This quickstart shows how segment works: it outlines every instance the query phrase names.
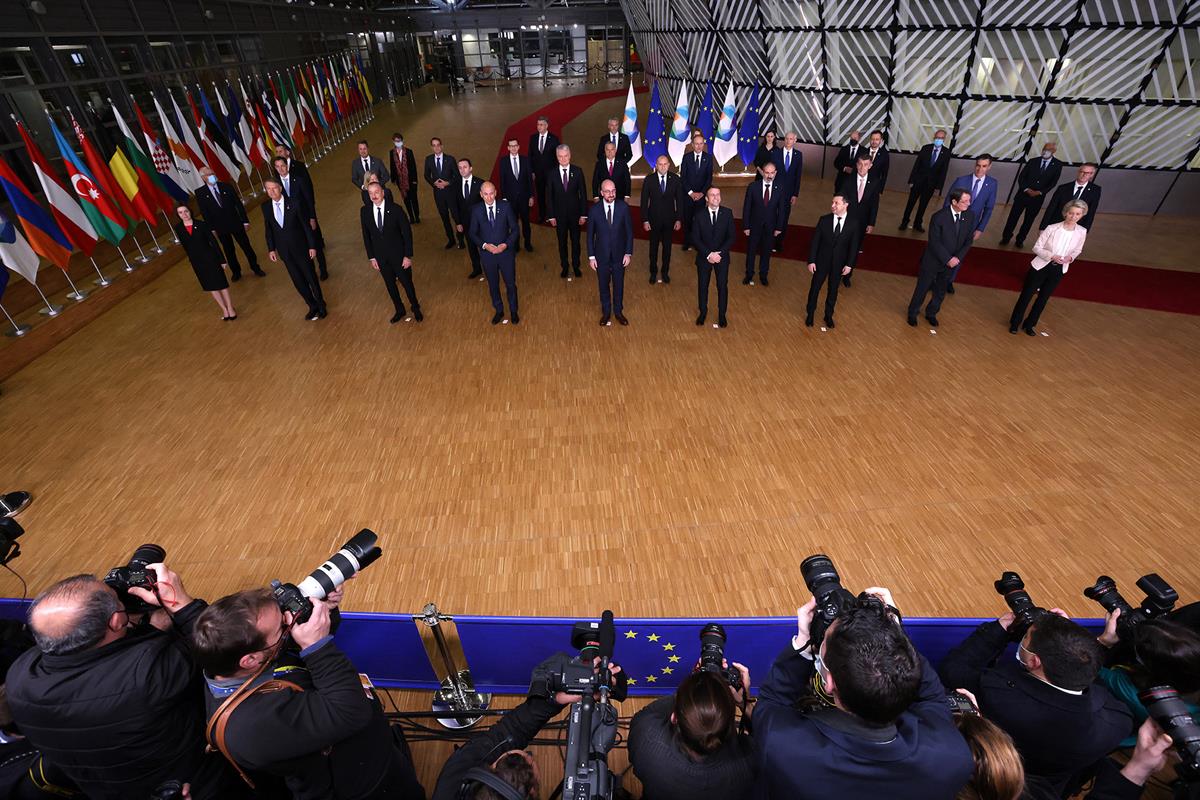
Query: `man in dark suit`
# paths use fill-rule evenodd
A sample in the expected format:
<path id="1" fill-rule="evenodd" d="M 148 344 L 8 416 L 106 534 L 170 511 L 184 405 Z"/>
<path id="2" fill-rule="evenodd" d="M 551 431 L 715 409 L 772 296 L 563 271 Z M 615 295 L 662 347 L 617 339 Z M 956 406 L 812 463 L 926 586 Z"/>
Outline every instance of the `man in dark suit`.
<path id="1" fill-rule="evenodd" d="M 419 175 L 413 150 L 405 146 L 402 132 L 395 132 L 392 137 L 393 147 L 389 152 L 389 163 L 390 175 L 396 188 L 403 196 L 403 201 L 411 224 L 420 224 L 420 217 L 418 192 L 419 182 Z"/>
<path id="2" fill-rule="evenodd" d="M 614 182 L 618 196 L 627 204 L 631 196 L 632 186 L 631 176 L 627 163 L 619 159 L 616 154 L 616 146 L 609 143 L 605 145 L 605 156 L 596 162 L 593 175 L 592 188 L 592 194 L 593 202 L 598 202 L 601 195 L 600 188 L 603 181 L 610 180 Z"/>
<path id="3" fill-rule="evenodd" d="M 1101 187 L 1093 181 L 1099 168 L 1095 163 L 1085 162 L 1078 169 L 1075 181 L 1058 186 L 1051 198 L 1038 229 L 1043 230 L 1052 224 L 1062 221 L 1063 209 L 1067 202 L 1073 199 L 1079 199 L 1087 204 L 1088 210 L 1078 224 L 1090 232 L 1101 197 Z"/>
<path id="4" fill-rule="evenodd" d="M 568 145 L 559 145 L 556 150 L 557 165 L 553 172 L 547 173 L 547 189 L 548 221 L 557 231 L 561 269 L 560 277 L 571 281 L 567 256 L 567 241 L 569 235 L 571 242 L 571 268 L 575 277 L 581 277 L 580 262 L 581 255 L 580 230 L 587 220 L 587 198 L 583 170 L 571 164 L 571 151 Z"/>
<path id="5" fill-rule="evenodd" d="M 821 287 L 827 284 L 824 321 L 827 328 L 835 328 L 834 313 L 840 282 L 839 277 L 848 276 L 855 265 L 861 236 L 861 230 L 857 221 L 848 214 L 848 203 L 843 195 L 838 194 L 833 197 L 831 204 L 831 213 L 823 216 L 817 222 L 810 244 L 808 269 L 812 275 L 807 301 L 805 325 L 811 327 L 814 323 L 814 316 Z"/>
<path id="6" fill-rule="evenodd" d="M 696 263 L 698 274 L 698 300 L 699 314 L 696 321 L 698 327 L 705 323 L 708 307 L 708 293 L 711 276 L 715 271 L 718 300 L 718 327 L 727 328 L 728 276 L 731 249 L 734 239 L 735 231 L 732 211 L 721 206 L 721 196 L 719 188 L 711 187 L 707 192 L 705 206 L 695 212 L 690 228 L 692 245 L 696 250 Z"/>
<path id="7" fill-rule="evenodd" d="M 656 161 L 655 171 L 644 179 L 641 194 L 641 216 L 644 230 L 649 233 L 649 283 L 670 283 L 669 273 L 673 232 L 681 230 L 684 210 L 691 207 L 684 194 L 681 181 L 677 175 L 670 171 L 670 158 L 662 154 Z M 662 273 L 659 279 L 658 262 L 661 249 Z"/>
<path id="8" fill-rule="evenodd" d="M 320 279 L 325 280 L 329 278 L 325 253 L 325 245 L 315 206 L 315 191 L 307 171 L 292 173 L 291 166 L 303 167 L 302 161 L 290 160 L 284 156 L 276 156 L 273 163 L 285 196 L 296 201 L 297 208 L 313 232 L 317 256 L 317 261 Z"/>
<path id="9" fill-rule="evenodd" d="M 691 207 L 685 207 L 683 217 L 684 251 L 688 249 L 691 243 L 690 223 L 704 206 L 707 191 L 712 186 L 713 174 L 713 163 L 711 155 L 706 152 L 706 143 L 703 135 L 697 131 L 692 138 L 692 150 L 684 154 L 680 169 L 680 176 L 683 188 Z"/>
<path id="10" fill-rule="evenodd" d="M 627 134 L 620 131 L 621 118 L 611 117 L 607 122 L 608 132 L 601 137 L 598 143 L 596 160 L 599 161 L 606 158 L 605 145 L 611 143 L 616 149 L 616 158 L 620 160 L 627 165 L 632 158 L 631 142 Z M 618 186 L 618 194 L 620 194 Z"/>
<path id="11" fill-rule="evenodd" d="M 467 233 L 472 216 L 472 209 L 482 201 L 481 192 L 483 181 L 473 175 L 470 159 L 463 158 L 457 161 L 459 180 L 454 185 L 452 209 L 459 249 L 467 248 L 472 265 L 472 270 L 467 279 L 482 278 L 482 272 L 479 251 L 473 240 L 468 238 Z"/>
<path id="12" fill-rule="evenodd" d="M 871 171 L 878 180 L 881 193 L 886 187 L 890 165 L 890 155 L 884 144 L 882 131 L 876 130 L 871 132 L 868 143 L 867 152 L 872 162 Z"/>
<path id="13" fill-rule="evenodd" d="M 546 195 L 548 177 L 554 173 L 557 164 L 556 150 L 560 143 L 558 137 L 549 131 L 549 119 L 544 116 L 539 116 L 536 123 L 536 132 L 530 136 L 529 145 L 530 162 L 534 178 L 534 187 L 537 199 L 539 223 L 545 223 L 549 216 Z"/>
<path id="14" fill-rule="evenodd" d="M 933 144 L 923 145 L 914 162 L 908 181 L 910 189 L 899 230 L 906 230 L 911 216 L 913 220 L 913 230 L 924 233 L 923 221 L 926 209 L 933 193 L 942 189 L 952 157 L 951 151 L 945 144 L 947 134 L 943 128 L 935 131 Z M 913 217 L 914 205 L 917 209 Z"/>
<path id="15" fill-rule="evenodd" d="M 623 290 L 625 271 L 632 259 L 633 243 L 633 227 L 628 204 L 619 198 L 614 181 L 606 179 L 600 183 L 600 201 L 593 205 L 589 212 L 587 229 L 589 264 L 597 275 L 602 315 L 599 322 L 601 326 L 611 325 L 610 316 L 614 316 L 621 326 L 629 325 L 623 314 Z"/>
<path id="16" fill-rule="evenodd" d="M 275 157 L 281 157 L 285 159 L 289 174 L 306 180 L 312 186 L 312 179 L 305 163 L 298 159 L 294 158 L 290 147 L 283 143 L 277 143 L 274 149 Z"/>
<path id="17" fill-rule="evenodd" d="M 499 282 L 502 277 L 505 284 L 510 315 L 512 324 L 519 324 L 517 287 L 515 277 L 515 260 L 519 234 L 516 218 L 509 202 L 496 199 L 496 187 L 490 182 L 484 182 L 480 188 L 481 202 L 473 207 L 469 229 L 469 235 L 473 243 L 481 252 L 481 259 L 495 313 L 491 321 L 494 326 L 504 321 L 504 306 L 500 295 Z"/>
<path id="18" fill-rule="evenodd" d="M 772 158 L 777 170 L 777 179 L 786 193 L 786 201 L 779 235 L 775 239 L 774 248 L 780 251 L 784 245 L 791 208 L 795 205 L 800 187 L 803 164 L 803 155 L 796 145 L 798 137 L 796 131 L 789 131 L 785 134 L 782 148 L 775 148 L 772 152 Z"/>
<path id="19" fill-rule="evenodd" d="M 200 172 L 206 184 L 196 190 L 195 194 L 200 212 L 216 234 L 231 270 L 231 280 L 240 281 L 241 271 L 235 248 L 235 241 L 242 249 L 253 272 L 260 277 L 266 274 L 260 267 L 246 232 L 249 226 L 248 218 L 242 201 L 235 187 L 217 180 L 211 169 L 203 167 Z"/>
<path id="20" fill-rule="evenodd" d="M 861 131 L 854 130 L 849 133 L 848 143 L 840 148 L 834 160 L 835 173 L 834 178 L 835 185 L 842 175 L 853 174 L 859 153 L 863 151 L 866 146 L 860 143 L 861 137 Z"/>
<path id="21" fill-rule="evenodd" d="M 282 183 L 277 179 L 267 179 L 264 184 L 269 200 L 262 205 L 265 238 L 270 260 L 274 262 L 283 261 L 297 291 L 308 306 L 305 319 L 311 321 L 327 317 L 326 306 L 316 272 L 313 267 L 312 259 L 317 255 L 315 235 L 311 226 L 306 223 L 299 201 L 284 195 Z"/>
<path id="22" fill-rule="evenodd" d="M 526 251 L 532 252 L 531 235 L 531 211 L 534 201 L 534 179 L 529 159 L 519 154 L 519 141 L 514 137 L 507 141 L 508 156 L 500 160 L 500 194 L 507 202 L 520 221 L 524 238 Z"/>
<path id="23" fill-rule="evenodd" d="M 352 163 L 352 181 L 359 190 L 363 190 L 363 179 L 367 172 L 373 173 L 377 178 L 379 183 L 385 186 L 390 178 L 387 168 L 383 161 L 370 154 L 367 140 L 360 140 L 357 145 L 358 156 Z"/>
<path id="24" fill-rule="evenodd" d="M 417 323 L 423 320 L 412 277 L 413 239 L 411 227 L 406 215 L 399 205 L 386 201 L 382 184 L 372 183 L 367 187 L 371 204 L 360 209 L 360 220 L 365 250 L 372 267 L 382 276 L 395 311 L 389 323 L 394 324 L 406 318 L 406 310 L 396 283 L 402 283 Z"/>
<path id="25" fill-rule="evenodd" d="M 975 220 L 970 210 L 971 198 L 970 190 L 962 187 L 955 187 L 949 192 L 950 206 L 932 214 L 928 238 L 928 243 L 921 259 L 916 287 L 911 298 L 907 313 L 907 321 L 910 326 L 917 326 L 917 315 L 931 287 L 934 295 L 926 308 L 925 315 L 931 326 L 938 327 L 937 315 L 944 298 L 951 271 L 959 265 L 974 241 Z"/>
<path id="26" fill-rule="evenodd" d="M 432 188 L 436 207 L 442 222 L 447 239 L 446 250 L 456 247 L 456 240 L 454 228 L 451 222 L 451 208 L 454 203 L 454 191 L 452 187 L 457 179 L 457 163 L 453 156 L 444 152 L 441 138 L 433 137 L 431 143 L 432 153 L 425 158 L 424 167 L 424 179 Z"/>
<path id="27" fill-rule="evenodd" d="M 856 164 L 856 173 L 852 176 L 843 175 L 838 182 L 838 190 L 846 201 L 850 218 L 855 221 L 859 234 L 859 247 L 865 236 L 873 232 L 876 222 L 880 198 L 881 188 L 877 178 L 871 169 L 871 163 L 866 153 L 861 153 Z M 851 275 L 847 274 L 841 277 L 842 286 L 851 286 Z"/>
<path id="28" fill-rule="evenodd" d="M 755 797 L 795 800 L 823 800 L 827 798 L 887 798 L 891 800 L 953 800 L 976 769 L 971 750 L 955 725 L 943 685 L 927 659 L 918 652 L 904 632 L 889 591 L 874 588 L 853 601 L 815 642 L 812 635 L 812 619 L 817 600 L 811 598 L 798 612 L 797 634 L 783 649 L 762 684 L 754 713 L 753 734 L 759 759 Z M 815 682 L 831 702 L 798 707 L 802 700 L 811 698 Z"/>
<path id="29" fill-rule="evenodd" d="M 1024 242 L 1033 225 L 1047 195 L 1057 186 L 1063 164 L 1055 156 L 1057 146 L 1055 142 L 1049 141 L 1044 144 L 1040 155 L 1026 162 L 1018 175 L 1016 191 L 1000 240 L 1000 245 L 1007 245 L 1016 230 L 1016 246 L 1024 249 Z"/>
<path id="30" fill-rule="evenodd" d="M 742 221 L 743 231 L 748 241 L 743 285 L 753 285 L 756 259 L 760 281 L 763 286 L 769 286 L 769 273 L 771 253 L 777 236 L 781 231 L 790 199 L 776 179 L 777 172 L 775 163 L 768 163 L 762 167 L 762 175 L 754 180 L 747 188 L 744 196 Z"/>
<path id="31" fill-rule="evenodd" d="M 1065 796 L 1078 787 L 1075 777 L 1118 746 L 1134 727 L 1130 709 L 1097 679 L 1104 660 L 1103 648 L 1092 634 L 1057 611 L 1043 613 L 1026 631 L 1014 630 L 1015 616 L 1010 612 L 995 621 L 982 624 L 943 660 L 940 671 L 947 685 L 973 692 L 983 715 L 1007 731 L 1022 756 L 1027 774 L 1044 779 L 1054 787 L 1054 796 Z M 1007 659 L 997 661 L 1015 637 L 1020 636 L 1016 665 Z"/>

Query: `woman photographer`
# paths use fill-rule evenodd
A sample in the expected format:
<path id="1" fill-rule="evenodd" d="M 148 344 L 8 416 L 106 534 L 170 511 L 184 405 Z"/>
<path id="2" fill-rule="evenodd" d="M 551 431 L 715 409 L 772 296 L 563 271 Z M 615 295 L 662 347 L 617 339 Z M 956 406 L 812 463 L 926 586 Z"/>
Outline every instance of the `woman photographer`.
<path id="1" fill-rule="evenodd" d="M 737 709 L 743 706 L 743 719 L 748 722 L 749 712 L 744 703 L 744 689 L 733 689 L 722 674 L 695 670 L 678 688 L 674 695 L 659 699 L 636 714 L 631 721 L 628 743 L 629 757 L 634 773 L 643 784 L 643 800 L 691 800 L 702 797 L 706 800 L 736 800 L 751 796 L 755 774 L 752 739 L 747 733 L 738 731 Z M 750 676 L 745 666 L 735 663 L 734 667 L 741 676 L 741 687 L 750 687 Z"/>

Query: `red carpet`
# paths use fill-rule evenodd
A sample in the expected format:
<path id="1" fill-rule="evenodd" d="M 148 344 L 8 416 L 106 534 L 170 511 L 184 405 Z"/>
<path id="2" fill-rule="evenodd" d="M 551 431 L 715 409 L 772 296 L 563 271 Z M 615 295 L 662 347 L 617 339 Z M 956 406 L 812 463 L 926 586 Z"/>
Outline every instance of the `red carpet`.
<path id="1" fill-rule="evenodd" d="M 1200 315 L 1200 273 L 1137 266 L 1081 259 L 1073 264 L 1054 296 L 1129 307 L 1196 315 Z M 974 248 L 968 255 L 956 281 L 960 284 L 1019 291 L 1033 255 L 1027 251 Z M 924 238 L 875 234 L 867 238 L 857 268 L 914 277 L 925 245 Z M 552 120 L 551 130 L 560 134 L 563 125 L 574 119 L 597 102 L 625 96 L 627 89 L 580 94 L 554 101 L 509 126 L 504 139 L 515 136 L 525 150 L 530 136 L 536 129 L 536 117 L 544 114 Z M 805 225 L 790 224 L 782 257 L 805 261 L 813 227 Z M 575 162 L 590 178 L 591 156 L 590 141 L 577 151 Z M 636 199 L 641 184 L 635 184 L 635 203 L 632 210 L 637 238 L 648 238 L 641 228 Z M 499 159 L 508 154 L 502 141 L 490 180 L 498 184 Z M 724 200 L 738 212 L 742 194 L 740 190 Z M 744 253 L 747 242 L 739 230 L 733 250 Z M 730 272 L 741 275 L 736 262 Z M 635 90 L 639 93 L 647 90 L 643 87 Z M 810 187 L 814 179 L 806 178 Z M 675 242 L 682 243 L 678 233 Z M 602 132 L 597 130 L 596 141 Z"/>

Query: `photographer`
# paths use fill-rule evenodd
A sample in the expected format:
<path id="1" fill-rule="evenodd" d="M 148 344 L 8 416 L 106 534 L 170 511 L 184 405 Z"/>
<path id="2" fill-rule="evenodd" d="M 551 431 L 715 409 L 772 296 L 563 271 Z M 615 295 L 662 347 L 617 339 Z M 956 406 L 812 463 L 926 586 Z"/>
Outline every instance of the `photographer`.
<path id="1" fill-rule="evenodd" d="M 352 663 L 332 641 L 330 612 L 341 598 L 341 591 L 330 592 L 327 600 L 312 599 L 312 612 L 305 622 L 295 623 L 291 612 L 284 612 L 269 589 L 256 589 L 224 597 L 202 613 L 192 634 L 196 658 L 205 673 L 210 740 L 231 760 L 249 784 L 251 772 L 282 778 L 295 800 L 353 800 L 361 798 L 395 798 L 399 800 L 424 800 L 424 792 L 416 779 L 409 756 L 398 748 L 379 701 L 365 690 Z"/>
<path id="2" fill-rule="evenodd" d="M 38 646 L 19 657 L 7 674 L 8 702 L 20 731 L 51 766 L 66 776 L 91 800 L 126 800 L 150 796 L 155 787 L 170 779 L 188 780 L 198 800 L 237 798 L 245 794 L 221 758 L 205 754 L 200 679 L 185 638 L 206 604 L 187 595 L 179 576 L 160 562 L 147 565 L 156 577 L 152 591 L 131 587 L 128 592 L 150 606 L 158 606 L 149 625 L 130 628 L 127 613 L 114 589 L 90 575 L 79 575 L 60 581 L 38 596 L 29 609 L 29 623 Z"/>
<path id="3" fill-rule="evenodd" d="M 631 721 L 628 740 L 629 760 L 635 774 L 643 785 L 643 800 L 689 800 L 702 796 L 709 800 L 736 800 L 750 796 L 755 780 L 753 742 L 749 734 L 738 732 L 737 709 L 745 706 L 745 687 L 751 686 L 747 668 L 735 662 L 734 666 L 741 676 L 740 687 L 732 688 L 724 677 L 714 672 L 696 670 L 680 684 L 674 695 L 660 698 L 637 713 Z"/>
<path id="4" fill-rule="evenodd" d="M 886 797 L 892 800 L 951 800 L 973 772 L 971 753 L 955 727 L 938 675 L 905 635 L 887 589 L 873 588 L 847 603 L 817 643 L 810 636 L 817 604 L 815 597 L 798 610 L 798 634 L 777 659 L 761 689 L 754 715 L 754 738 L 757 746 L 759 796 L 775 798 Z M 810 695 L 814 684 L 829 697 L 829 704 L 802 711 L 795 706 Z"/>
<path id="5" fill-rule="evenodd" d="M 1060 609 L 1038 616 L 1018 644 L 1017 663 L 995 663 L 1009 643 L 1009 628 L 1016 618 L 1012 612 L 978 627 L 966 640 L 947 655 L 940 670 L 947 686 L 966 688 L 975 694 L 981 711 L 1010 735 L 1024 760 L 1027 775 L 1043 777 L 1060 794 L 1072 784 L 1072 778 L 1114 749 L 1132 728 L 1132 718 L 1127 709 L 1096 679 L 1102 662 L 1101 647 L 1087 630 L 1068 619 Z"/>

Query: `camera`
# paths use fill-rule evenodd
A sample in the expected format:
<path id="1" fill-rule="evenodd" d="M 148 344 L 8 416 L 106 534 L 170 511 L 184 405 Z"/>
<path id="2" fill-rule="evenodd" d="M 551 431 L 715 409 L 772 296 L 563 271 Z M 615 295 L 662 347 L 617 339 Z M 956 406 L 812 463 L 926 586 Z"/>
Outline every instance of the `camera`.
<path id="1" fill-rule="evenodd" d="M 1104 575 L 1099 576 L 1093 585 L 1083 590 L 1084 596 L 1098 603 L 1109 613 L 1120 608 L 1121 614 L 1117 621 L 1117 632 L 1120 640 L 1129 641 L 1135 628 L 1143 622 L 1162 616 L 1172 610 L 1178 599 L 1178 595 L 1174 588 L 1154 572 L 1141 577 L 1135 585 L 1146 595 L 1138 609 L 1133 608 L 1119 592 L 1116 583 L 1111 577 Z"/>
<path id="2" fill-rule="evenodd" d="M 377 544 L 378 538 L 374 531 L 364 528 L 357 533 L 324 563 L 297 585 L 275 580 L 271 581 L 272 592 L 281 610 L 292 612 L 294 623 L 302 623 L 307 620 L 312 611 L 311 599 L 323 599 L 355 574 L 376 561 L 383 554 Z"/>
<path id="3" fill-rule="evenodd" d="M 1048 611 L 1035 605 L 1030 596 L 1025 590 L 1025 585 L 1016 572 L 1006 571 L 994 583 L 994 588 L 1004 599 L 1016 618 L 1007 631 L 1011 639 L 1020 640 L 1031 625 Z"/>
<path id="4" fill-rule="evenodd" d="M 1180 697 L 1177 690 L 1170 686 L 1154 686 L 1138 693 L 1138 698 L 1147 710 L 1148 714 L 1173 741 L 1181 760 L 1176 771 L 1186 782 L 1200 782 L 1200 724 L 1191 716 L 1187 704 Z"/>
<path id="5" fill-rule="evenodd" d="M 126 565 L 112 568 L 104 579 L 105 583 L 115 590 L 119 598 L 128 611 L 135 613 L 148 611 L 152 608 L 139 598 L 128 593 L 128 589 L 132 587 L 152 589 L 157 579 L 155 572 L 146 566 L 151 563 L 160 563 L 165 560 L 166 552 L 160 545 L 148 543 L 137 548 Z"/>
<path id="6" fill-rule="evenodd" d="M 0 516 L 0 565 L 6 564 L 20 555 L 20 547 L 15 540 L 24 534 L 24 529 L 16 520 L 9 517 Z"/>
<path id="7" fill-rule="evenodd" d="M 184 797 L 183 792 L 183 782 L 173 779 L 165 781 L 154 789 L 147 800 L 180 800 Z"/>
<path id="8" fill-rule="evenodd" d="M 699 636 L 701 644 L 700 663 L 699 671 L 715 673 L 721 677 L 735 690 L 740 691 L 743 687 L 740 673 L 734 667 L 724 667 L 724 648 L 726 640 L 726 635 L 724 627 L 717 623 L 708 623 L 701 630 Z"/>
<path id="9" fill-rule="evenodd" d="M 946 698 L 948 706 L 952 714 L 957 715 L 981 716 L 979 711 L 969 697 L 962 693 L 957 691 L 952 691 L 947 693 Z"/>
<path id="10" fill-rule="evenodd" d="M 855 600 L 855 596 L 842 587 L 839 576 L 830 558 L 823 554 L 816 554 L 806 558 L 801 562 L 800 569 L 803 580 L 817 602 L 810 628 L 810 645 L 815 653 L 829 627 L 846 608 Z"/>

